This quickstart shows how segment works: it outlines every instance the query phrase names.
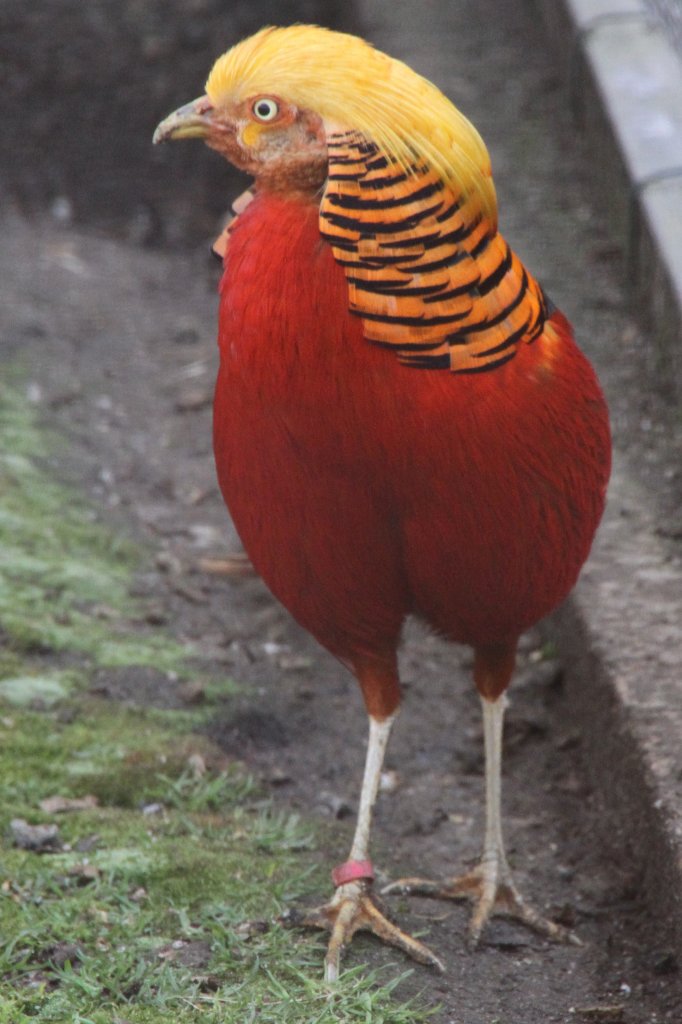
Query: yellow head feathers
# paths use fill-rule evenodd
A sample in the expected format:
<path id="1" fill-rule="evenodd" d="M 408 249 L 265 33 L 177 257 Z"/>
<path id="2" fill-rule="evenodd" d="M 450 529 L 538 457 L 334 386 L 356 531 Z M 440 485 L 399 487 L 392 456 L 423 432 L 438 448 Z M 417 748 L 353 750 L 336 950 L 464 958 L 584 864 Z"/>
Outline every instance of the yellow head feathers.
<path id="1" fill-rule="evenodd" d="M 455 192 L 479 199 L 483 215 L 492 225 L 496 225 L 496 201 L 487 149 L 475 128 L 433 84 L 401 62 L 388 56 L 358 37 L 308 25 L 296 25 L 283 28 L 265 28 L 233 47 L 216 61 L 206 84 L 206 92 L 214 105 L 262 94 L 274 94 L 300 108 L 314 110 L 329 127 L 358 130 L 406 168 L 418 158 L 426 161 Z"/>

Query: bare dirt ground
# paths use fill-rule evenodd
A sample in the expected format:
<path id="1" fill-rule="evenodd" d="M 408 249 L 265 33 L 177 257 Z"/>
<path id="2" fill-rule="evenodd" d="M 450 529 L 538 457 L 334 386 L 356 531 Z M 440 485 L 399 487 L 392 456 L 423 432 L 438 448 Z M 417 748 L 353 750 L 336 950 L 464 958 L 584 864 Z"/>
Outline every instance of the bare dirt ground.
<path id="1" fill-rule="evenodd" d="M 227 705 L 210 730 L 213 741 L 264 777 L 283 804 L 335 822 L 329 865 L 345 857 L 364 755 L 365 717 L 353 680 L 288 618 L 258 580 L 227 581 L 200 570 L 199 561 L 239 547 L 215 485 L 210 444 L 210 402 L 215 369 L 215 292 L 219 271 L 207 253 L 219 214 L 241 186 L 197 145 L 153 153 L 148 140 L 158 118 L 199 93 L 212 58 L 239 36 L 269 21 L 313 20 L 357 31 L 430 75 L 471 116 L 490 145 L 500 198 L 503 230 L 571 319 L 605 380 L 619 449 L 658 498 L 661 532 L 673 542 L 680 529 L 674 452 L 661 442 L 670 428 L 664 400 L 649 384 L 645 336 L 629 315 L 619 280 L 618 254 L 600 228 L 599 211 L 591 207 L 587 154 L 581 151 L 540 32 L 522 4 L 450 3 L 345 4 L 338 18 L 335 4 L 236 4 L 227 16 L 214 3 L 112 5 L 61 1 L 25 16 L 22 4 L 5 3 L 2 37 L 12 76 L 6 120 L 8 148 L 1 170 L 11 207 L 3 213 L 0 276 L 2 359 L 18 359 L 29 370 L 29 392 L 46 424 L 69 441 L 52 468 L 83 491 L 102 518 L 157 550 L 155 567 L 139 574 L 136 586 L 156 620 L 197 645 L 215 669 L 244 683 L 247 695 Z M 422 901 L 393 901 L 405 927 L 428 930 L 427 940 L 449 968 L 442 978 L 419 968 L 401 992 L 426 990 L 440 1024 L 539 1024 L 585 1020 L 637 1023 L 680 1020 L 679 969 L 663 925 L 650 919 L 623 848 L 605 849 L 594 842 L 599 805 L 581 765 L 580 736 L 571 731 L 560 673 L 539 634 L 527 638 L 509 713 L 505 757 L 505 816 L 510 852 L 522 890 L 540 906 L 577 929 L 583 947 L 554 946 L 502 921 L 493 921 L 477 954 L 464 949 L 467 909 Z M 375 827 L 376 861 L 385 875 L 450 872 L 476 859 L 482 827 L 482 758 L 478 706 L 469 677 L 469 656 L 410 626 L 403 655 L 404 709 L 387 756 L 396 787 L 379 798 Z M 173 681 L 145 670 L 144 678 L 111 672 L 96 682 L 112 698 L 173 705 Z M 359 939 L 347 962 L 394 962 L 395 955 Z"/>

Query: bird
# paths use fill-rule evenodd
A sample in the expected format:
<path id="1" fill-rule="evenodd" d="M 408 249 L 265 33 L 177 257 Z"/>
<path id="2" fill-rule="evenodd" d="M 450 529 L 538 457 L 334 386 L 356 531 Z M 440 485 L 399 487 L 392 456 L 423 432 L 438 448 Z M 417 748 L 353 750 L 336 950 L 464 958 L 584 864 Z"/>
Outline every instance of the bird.
<path id="1" fill-rule="evenodd" d="M 347 860 L 332 870 L 333 893 L 326 902 L 296 915 L 296 922 L 330 932 L 323 973 L 329 983 L 339 979 L 341 958 L 357 930 L 366 930 L 424 964 L 443 970 L 439 956 L 392 921 L 384 898 L 398 892 L 472 901 L 468 940 L 474 948 L 492 914 L 504 914 L 553 939 L 574 939 L 572 933 L 544 917 L 519 893 L 505 852 L 501 804 L 502 723 L 520 635 L 561 603 L 575 584 L 602 515 L 610 469 L 611 438 L 607 406 L 594 370 L 576 342 L 570 324 L 498 230 L 497 203 L 488 150 L 474 126 L 433 82 L 361 38 L 315 25 L 267 26 L 228 49 L 211 68 L 203 95 L 170 114 L 157 127 L 153 142 L 198 137 L 254 181 L 220 247 L 225 264 L 219 291 L 219 365 L 212 426 L 216 469 L 223 497 L 254 570 L 298 622 L 355 675 L 367 713 L 369 733 L 354 835 Z M 481 861 L 473 870 L 432 880 L 416 876 L 396 881 L 375 895 L 369 835 L 386 747 L 402 700 L 397 657 L 404 622 L 412 615 L 446 640 L 473 648 L 473 681 L 481 701 L 485 754 L 485 828 Z"/>

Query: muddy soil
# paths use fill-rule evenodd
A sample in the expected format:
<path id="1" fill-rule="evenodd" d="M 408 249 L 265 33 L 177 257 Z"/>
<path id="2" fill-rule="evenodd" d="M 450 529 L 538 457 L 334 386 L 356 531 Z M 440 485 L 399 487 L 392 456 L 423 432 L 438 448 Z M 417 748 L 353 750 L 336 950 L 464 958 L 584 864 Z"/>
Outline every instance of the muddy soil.
<path id="1" fill-rule="evenodd" d="M 228 674 L 244 685 L 246 694 L 217 714 L 209 735 L 223 751 L 244 761 L 264 779 L 282 805 L 333 821 L 329 866 L 344 858 L 352 828 L 365 744 L 365 717 L 353 679 L 290 620 L 257 579 L 227 580 L 201 570 L 201 561 L 239 548 L 215 484 L 210 441 L 210 403 L 217 358 L 214 341 L 218 268 L 208 255 L 208 243 L 240 182 L 198 143 L 152 151 L 150 135 L 159 117 L 198 94 L 213 57 L 238 37 L 268 21 L 314 20 L 361 33 L 434 78 L 478 125 L 492 152 L 505 234 L 571 319 L 605 380 L 619 449 L 657 499 L 660 531 L 672 537 L 679 487 L 665 403 L 648 376 L 645 333 L 629 315 L 620 280 L 619 258 L 591 204 L 589 154 L 582 151 L 539 28 L 523 4 L 457 3 L 232 4 L 229 11 L 209 0 L 189 4 L 76 2 L 62 0 L 31 10 L 10 0 L 3 5 L 3 44 L 11 75 L 2 176 L 10 203 L 3 216 L 0 282 L 2 359 L 18 358 L 30 371 L 27 399 L 68 443 L 52 461 L 54 470 L 85 493 L 103 520 L 154 547 L 157 561 L 135 581 L 150 617 L 196 645 L 216 673 Z M 537 906 L 576 928 L 583 946 L 555 946 L 499 919 L 492 923 L 478 952 L 465 951 L 466 908 L 414 900 L 391 901 L 405 927 L 420 931 L 449 968 L 442 978 L 419 967 L 400 992 L 426 991 L 438 1024 L 547 1024 L 585 1019 L 639 1024 L 680 1020 L 679 973 L 663 925 L 650 919 L 624 848 L 597 845 L 599 802 L 581 765 L 581 737 L 571 730 L 560 670 L 538 632 L 525 639 L 506 732 L 504 807 L 509 849 L 521 889 Z M 478 705 L 470 679 L 470 656 L 409 625 L 402 660 L 405 702 L 387 757 L 390 787 L 379 797 L 374 856 L 383 875 L 449 873 L 476 861 L 482 828 L 482 752 Z M 117 699 L 173 706 L 173 681 L 147 672 L 142 680 L 116 673 L 96 679 L 97 690 Z M 359 938 L 346 962 L 396 963 L 396 954 Z"/>

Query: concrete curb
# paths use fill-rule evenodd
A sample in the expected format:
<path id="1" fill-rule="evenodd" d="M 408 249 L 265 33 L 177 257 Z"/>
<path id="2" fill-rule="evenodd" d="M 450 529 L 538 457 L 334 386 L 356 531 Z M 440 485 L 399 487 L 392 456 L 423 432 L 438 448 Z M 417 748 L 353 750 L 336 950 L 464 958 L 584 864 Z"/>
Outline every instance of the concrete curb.
<path id="1" fill-rule="evenodd" d="M 599 173 L 594 182 L 615 237 L 627 254 L 629 283 L 636 303 L 646 309 L 651 323 L 652 356 L 660 379 L 682 403 L 682 61 L 644 0 L 535 0 L 569 86 L 571 103 L 581 129 L 587 135 Z"/>
<path id="2" fill-rule="evenodd" d="M 583 737 L 585 754 L 601 807 L 604 838 L 615 857 L 624 857 L 638 869 L 642 890 L 662 925 L 658 939 L 682 954 L 682 561 L 655 534 L 647 497 L 617 461 L 610 489 L 609 506 L 588 564 L 570 601 L 555 615 L 572 713 Z M 562 66 L 574 112 L 594 154 L 596 191 L 606 210 L 612 232 L 626 252 L 630 288 L 652 322 L 652 353 L 658 373 L 682 401 L 682 63 L 642 0 L 535 0 Z"/>
<path id="3" fill-rule="evenodd" d="M 615 860 L 634 866 L 637 885 L 662 923 L 657 941 L 682 953 L 682 559 L 673 557 L 645 519 L 646 498 L 616 463 L 610 487 L 608 509 L 588 563 L 570 600 L 554 615 L 552 636 L 558 636 L 560 655 L 566 670 L 566 684 L 572 719 L 583 740 L 584 754 L 599 803 L 602 837 Z"/>

